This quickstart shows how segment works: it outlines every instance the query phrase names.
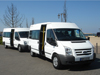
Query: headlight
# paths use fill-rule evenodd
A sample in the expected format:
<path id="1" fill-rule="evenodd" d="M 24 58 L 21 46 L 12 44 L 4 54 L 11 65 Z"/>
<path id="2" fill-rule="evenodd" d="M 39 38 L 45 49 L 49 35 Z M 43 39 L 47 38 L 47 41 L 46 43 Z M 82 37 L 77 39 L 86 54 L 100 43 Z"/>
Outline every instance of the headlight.
<path id="1" fill-rule="evenodd" d="M 66 54 L 68 55 L 72 55 L 72 51 L 71 48 L 67 47 L 65 47 Z"/>
<path id="2" fill-rule="evenodd" d="M 24 45 L 27 45 L 27 43 L 28 42 L 24 41 Z"/>

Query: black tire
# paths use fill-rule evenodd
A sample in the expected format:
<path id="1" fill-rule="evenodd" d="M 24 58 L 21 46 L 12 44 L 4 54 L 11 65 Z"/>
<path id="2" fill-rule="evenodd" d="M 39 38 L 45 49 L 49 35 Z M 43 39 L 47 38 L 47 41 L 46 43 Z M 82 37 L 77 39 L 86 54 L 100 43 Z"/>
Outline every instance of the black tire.
<path id="1" fill-rule="evenodd" d="M 9 47 L 7 45 L 3 45 L 5 46 L 5 50 L 6 49 Z"/>
<path id="2" fill-rule="evenodd" d="M 54 56 L 53 54 L 52 63 L 54 68 L 57 69 L 61 69 L 62 67 L 62 65 L 59 57 L 56 53 Z"/>
<path id="3" fill-rule="evenodd" d="M 31 46 L 28 46 L 28 51 L 31 51 Z"/>
<path id="4" fill-rule="evenodd" d="M 82 66 L 90 66 L 91 63 L 87 63 Z"/>
<path id="5" fill-rule="evenodd" d="M 18 46 L 18 51 L 21 52 L 23 51 L 21 45 Z"/>
<path id="6" fill-rule="evenodd" d="M 30 50 L 30 55 L 33 57 L 35 57 L 36 54 Z"/>

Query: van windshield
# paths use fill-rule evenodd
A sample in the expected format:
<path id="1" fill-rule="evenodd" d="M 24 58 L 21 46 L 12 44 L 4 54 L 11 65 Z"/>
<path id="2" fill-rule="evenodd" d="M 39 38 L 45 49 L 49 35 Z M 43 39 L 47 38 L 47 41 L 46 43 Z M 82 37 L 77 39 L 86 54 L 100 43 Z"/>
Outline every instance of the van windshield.
<path id="1" fill-rule="evenodd" d="M 19 32 L 20 37 L 23 38 L 28 38 L 28 36 L 29 32 L 27 31 L 25 32 Z"/>
<path id="2" fill-rule="evenodd" d="M 63 41 L 76 40 L 86 40 L 85 36 L 84 35 L 80 29 L 53 29 L 55 33 L 57 38 L 59 41 Z"/>

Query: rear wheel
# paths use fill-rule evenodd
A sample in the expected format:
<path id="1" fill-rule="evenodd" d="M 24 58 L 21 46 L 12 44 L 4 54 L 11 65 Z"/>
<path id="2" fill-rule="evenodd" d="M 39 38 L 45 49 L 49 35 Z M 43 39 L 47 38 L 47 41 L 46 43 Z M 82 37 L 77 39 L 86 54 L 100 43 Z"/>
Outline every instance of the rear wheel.
<path id="1" fill-rule="evenodd" d="M 19 50 L 17 51 L 22 52 L 22 48 L 19 44 L 18 49 Z"/>
<path id="2" fill-rule="evenodd" d="M 6 45 L 4 45 L 7 50 L 8 46 L 5 44 Z"/>
<path id="3" fill-rule="evenodd" d="M 62 66 L 59 56 L 56 54 L 55 54 L 52 59 L 52 61 L 54 68 L 58 69 L 62 68 Z"/>
<path id="4" fill-rule="evenodd" d="M 35 53 L 30 50 L 30 54 L 33 58 L 35 55 Z"/>

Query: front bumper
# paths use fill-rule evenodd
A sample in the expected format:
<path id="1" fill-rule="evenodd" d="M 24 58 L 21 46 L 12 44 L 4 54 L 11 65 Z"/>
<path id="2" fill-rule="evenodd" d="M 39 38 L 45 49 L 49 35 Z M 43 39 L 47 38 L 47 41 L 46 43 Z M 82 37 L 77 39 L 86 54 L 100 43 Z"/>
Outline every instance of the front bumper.
<path id="1" fill-rule="evenodd" d="M 62 64 L 65 65 L 69 65 L 80 64 L 91 63 L 95 60 L 96 56 L 95 52 L 93 55 L 93 59 L 92 60 L 80 61 L 75 61 L 75 57 L 71 55 L 67 56 L 64 56 L 60 55 L 60 59 Z"/>

